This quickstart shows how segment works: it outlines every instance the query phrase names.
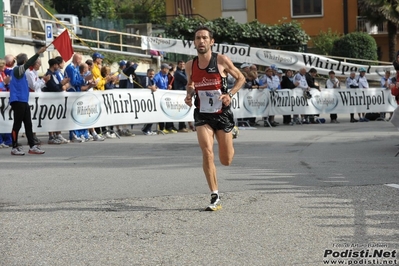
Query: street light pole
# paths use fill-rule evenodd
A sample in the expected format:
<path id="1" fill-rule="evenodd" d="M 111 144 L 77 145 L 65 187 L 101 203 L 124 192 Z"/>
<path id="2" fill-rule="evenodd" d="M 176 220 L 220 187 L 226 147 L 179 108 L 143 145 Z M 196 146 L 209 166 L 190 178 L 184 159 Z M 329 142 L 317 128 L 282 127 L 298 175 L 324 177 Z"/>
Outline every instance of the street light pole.
<path id="1" fill-rule="evenodd" d="M 0 1 L 0 58 L 4 58 L 5 54 L 5 46 L 4 29 L 4 13 L 3 15 L 4 7 L 4 2 L 2 1 Z"/>

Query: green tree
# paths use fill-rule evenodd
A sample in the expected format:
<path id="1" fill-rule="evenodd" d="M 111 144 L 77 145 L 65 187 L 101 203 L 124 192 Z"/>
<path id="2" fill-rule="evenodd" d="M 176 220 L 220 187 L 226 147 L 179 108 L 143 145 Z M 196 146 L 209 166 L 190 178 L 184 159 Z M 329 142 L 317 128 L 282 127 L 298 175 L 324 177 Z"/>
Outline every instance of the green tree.
<path id="1" fill-rule="evenodd" d="M 46 0 L 45 3 L 48 2 L 50 6 L 52 6 L 56 11 L 57 9 L 57 13 L 64 14 L 72 14 L 76 15 L 81 19 L 82 17 L 89 16 L 91 15 L 90 4 L 89 6 L 87 0 L 76 0 L 72 1 L 58 0 Z"/>
<path id="2" fill-rule="evenodd" d="M 331 55 L 333 49 L 334 41 L 335 41 L 341 37 L 341 35 L 340 34 L 336 32 L 332 32 L 331 28 L 329 28 L 327 32 L 321 31 L 319 33 L 316 37 L 312 38 L 313 44 L 316 49 L 316 53 L 326 55 Z"/>
<path id="3" fill-rule="evenodd" d="M 342 57 L 362 59 L 371 60 L 378 60 L 377 49 L 377 45 L 375 39 L 368 34 L 363 32 L 354 32 L 345 35 L 341 38 L 336 40 L 334 43 L 332 53 L 333 56 L 338 56 Z M 359 64 L 370 64 L 370 62 L 351 61 L 352 63 Z"/>
<path id="4" fill-rule="evenodd" d="M 116 12 L 117 17 L 123 19 L 133 19 L 140 23 L 165 24 L 166 9 L 166 5 L 165 0 L 132 0 L 128 1 L 124 0 L 117 0 L 113 2 L 115 2 Z"/>
<path id="5" fill-rule="evenodd" d="M 100 18 L 115 19 L 116 17 L 115 8 L 115 4 L 113 0 L 90 0 L 89 5 L 90 11 L 91 9 L 91 13 L 90 17 L 95 18 Z"/>
<path id="6" fill-rule="evenodd" d="M 396 39 L 399 22 L 399 0 L 358 0 L 359 8 L 361 14 L 369 19 L 372 24 L 378 24 L 382 22 L 387 22 L 388 39 L 389 53 L 389 58 L 392 62 L 396 57 Z"/>
<path id="7" fill-rule="evenodd" d="M 242 43 L 255 47 L 261 47 L 278 49 L 300 51 L 309 39 L 309 37 L 302 29 L 299 23 L 295 21 L 287 23 L 283 21 L 275 25 L 268 25 L 262 24 L 257 21 L 241 24 L 235 21 L 233 17 L 227 18 L 220 18 L 210 21 L 199 18 L 187 18 L 181 15 L 173 19 L 170 23 L 166 25 L 165 30 L 166 36 L 171 38 L 192 40 L 195 29 L 200 25 L 205 25 L 211 28 L 214 32 L 214 38 L 217 43 L 229 43 L 227 44 Z"/>

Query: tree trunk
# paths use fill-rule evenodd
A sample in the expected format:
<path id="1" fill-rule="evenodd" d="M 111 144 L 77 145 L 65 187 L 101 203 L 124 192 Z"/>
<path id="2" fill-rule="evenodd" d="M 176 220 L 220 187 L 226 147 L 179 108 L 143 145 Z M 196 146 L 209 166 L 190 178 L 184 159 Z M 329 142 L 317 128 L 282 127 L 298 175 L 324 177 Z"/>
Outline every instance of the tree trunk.
<path id="1" fill-rule="evenodd" d="M 397 34 L 397 25 L 391 22 L 392 21 L 387 21 L 388 38 L 389 54 L 389 58 L 390 62 L 393 62 L 396 58 L 396 48 L 397 40 L 396 42 Z"/>

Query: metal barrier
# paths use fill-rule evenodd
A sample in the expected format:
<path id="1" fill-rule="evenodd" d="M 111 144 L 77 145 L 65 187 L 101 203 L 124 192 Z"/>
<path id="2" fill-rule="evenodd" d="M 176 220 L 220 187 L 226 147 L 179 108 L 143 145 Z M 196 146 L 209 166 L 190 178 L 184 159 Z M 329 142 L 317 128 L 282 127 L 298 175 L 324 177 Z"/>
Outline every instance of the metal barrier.
<path id="1" fill-rule="evenodd" d="M 82 44 L 87 44 L 87 46 L 99 49 L 100 48 L 104 48 L 106 49 L 110 47 L 115 48 L 111 50 L 126 51 L 141 51 L 141 36 L 136 34 L 113 31 L 79 25 L 80 28 L 91 32 L 90 38 L 85 38 L 71 34 L 70 35 L 73 44 L 81 43 Z M 25 16 L 23 15 L 11 14 L 11 22 L 5 29 L 7 33 L 5 37 L 12 37 L 23 38 L 30 37 L 35 40 L 45 40 L 45 33 L 44 26 L 47 22 L 53 24 L 53 33 L 54 37 L 58 36 L 56 29 L 56 22 L 52 20 L 48 20 Z M 34 29 L 29 25 L 33 23 L 36 25 L 42 25 L 42 31 L 39 31 L 38 26 Z M 102 38 L 99 36 L 113 36 L 111 43 L 109 38 Z M 25 24 L 26 21 L 29 24 Z"/>

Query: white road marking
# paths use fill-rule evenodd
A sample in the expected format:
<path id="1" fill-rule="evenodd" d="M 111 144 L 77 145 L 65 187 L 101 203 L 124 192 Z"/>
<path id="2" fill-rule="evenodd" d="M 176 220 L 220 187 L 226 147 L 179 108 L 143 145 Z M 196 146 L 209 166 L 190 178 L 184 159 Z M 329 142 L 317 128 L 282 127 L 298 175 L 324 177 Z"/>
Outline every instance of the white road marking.
<path id="1" fill-rule="evenodd" d="M 384 184 L 387 186 L 399 189 L 399 184 Z"/>

